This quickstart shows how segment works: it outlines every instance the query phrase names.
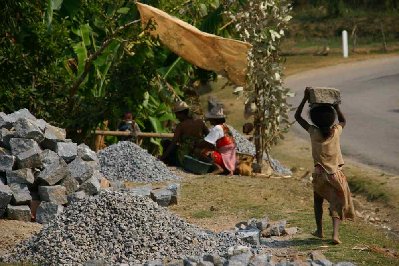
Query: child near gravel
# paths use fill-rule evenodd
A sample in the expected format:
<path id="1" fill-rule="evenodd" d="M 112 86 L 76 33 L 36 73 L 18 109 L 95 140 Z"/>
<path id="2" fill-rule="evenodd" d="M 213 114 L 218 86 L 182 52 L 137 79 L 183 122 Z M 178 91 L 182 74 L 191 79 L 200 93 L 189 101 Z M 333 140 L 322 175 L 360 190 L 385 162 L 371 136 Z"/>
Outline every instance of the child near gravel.
<path id="1" fill-rule="evenodd" d="M 339 226 L 341 221 L 345 219 L 354 219 L 354 210 L 349 187 L 346 178 L 341 169 L 344 164 L 341 153 L 340 144 L 340 136 L 345 125 L 346 121 L 338 105 L 321 105 L 311 108 L 310 113 L 310 118 L 314 125 L 310 125 L 301 115 L 304 105 L 309 99 L 309 88 L 305 89 L 304 97 L 295 114 L 295 118 L 300 125 L 309 133 L 312 147 L 312 154 L 314 161 L 313 185 L 314 193 L 314 210 L 317 229 L 314 233 L 316 237 L 324 238 L 322 225 L 323 205 L 324 198 L 328 201 L 330 205 L 329 209 L 333 224 L 333 244 L 340 244 L 339 233 Z M 334 124 L 336 117 L 337 113 L 339 124 Z"/>

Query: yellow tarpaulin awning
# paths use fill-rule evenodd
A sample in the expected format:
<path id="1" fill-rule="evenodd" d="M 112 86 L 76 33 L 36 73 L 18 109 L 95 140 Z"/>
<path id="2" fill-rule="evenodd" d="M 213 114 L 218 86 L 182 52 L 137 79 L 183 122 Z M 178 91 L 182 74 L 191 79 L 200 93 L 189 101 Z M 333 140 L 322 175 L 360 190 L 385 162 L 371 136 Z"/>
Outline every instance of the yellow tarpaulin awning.
<path id="1" fill-rule="evenodd" d="M 237 85 L 245 85 L 247 69 L 247 55 L 251 47 L 248 43 L 230 39 L 223 38 L 218 36 L 203 32 L 193 26 L 158 9 L 141 3 L 136 3 L 140 13 L 143 27 L 146 25 L 151 18 L 156 24 L 156 29 L 150 33 L 159 37 L 160 41 L 172 51 L 192 64 L 204 69 L 213 71 L 224 76 Z"/>

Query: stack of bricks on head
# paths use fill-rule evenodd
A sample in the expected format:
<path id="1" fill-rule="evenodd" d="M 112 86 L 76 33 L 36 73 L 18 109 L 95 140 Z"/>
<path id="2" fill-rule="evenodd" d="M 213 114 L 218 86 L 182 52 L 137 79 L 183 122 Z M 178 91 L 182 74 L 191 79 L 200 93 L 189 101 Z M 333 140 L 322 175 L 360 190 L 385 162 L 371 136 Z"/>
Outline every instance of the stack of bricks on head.
<path id="1" fill-rule="evenodd" d="M 318 105 L 331 105 L 340 104 L 341 100 L 340 91 L 337 89 L 329 87 L 309 87 L 309 104 L 311 108 L 314 107 Z"/>

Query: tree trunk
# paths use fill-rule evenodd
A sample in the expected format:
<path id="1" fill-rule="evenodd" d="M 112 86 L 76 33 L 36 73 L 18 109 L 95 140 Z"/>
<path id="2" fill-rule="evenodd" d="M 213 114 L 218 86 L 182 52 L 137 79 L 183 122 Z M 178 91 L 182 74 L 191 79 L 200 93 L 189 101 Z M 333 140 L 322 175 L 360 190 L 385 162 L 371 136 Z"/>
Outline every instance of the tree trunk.
<path id="1" fill-rule="evenodd" d="M 263 109 L 259 102 L 257 98 L 256 97 L 255 102 L 257 108 L 256 112 L 254 116 L 254 128 L 255 126 L 254 135 L 255 145 L 256 155 L 255 153 L 257 163 L 260 167 L 262 166 L 263 158 L 263 146 L 261 142 L 261 131 L 262 133 L 261 127 L 262 115 L 261 113 Z M 259 95 L 258 90 L 256 87 L 256 95 Z"/>

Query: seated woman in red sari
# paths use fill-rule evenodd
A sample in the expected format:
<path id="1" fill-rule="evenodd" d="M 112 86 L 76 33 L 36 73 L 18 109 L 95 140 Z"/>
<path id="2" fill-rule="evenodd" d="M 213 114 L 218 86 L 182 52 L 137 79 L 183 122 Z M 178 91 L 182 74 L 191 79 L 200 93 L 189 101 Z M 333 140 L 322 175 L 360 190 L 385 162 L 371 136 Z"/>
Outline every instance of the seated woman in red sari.
<path id="1" fill-rule="evenodd" d="M 233 137 L 228 127 L 225 123 L 226 122 L 225 117 L 223 113 L 223 109 L 221 105 L 215 105 L 204 117 L 210 122 L 213 127 L 205 138 L 206 147 L 203 151 L 202 155 L 212 158 L 215 168 L 214 174 L 220 174 L 227 171 L 230 175 L 233 175 L 236 165 L 236 145 Z"/>

